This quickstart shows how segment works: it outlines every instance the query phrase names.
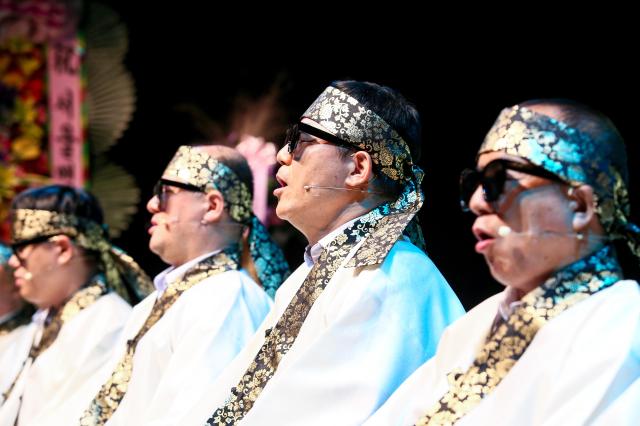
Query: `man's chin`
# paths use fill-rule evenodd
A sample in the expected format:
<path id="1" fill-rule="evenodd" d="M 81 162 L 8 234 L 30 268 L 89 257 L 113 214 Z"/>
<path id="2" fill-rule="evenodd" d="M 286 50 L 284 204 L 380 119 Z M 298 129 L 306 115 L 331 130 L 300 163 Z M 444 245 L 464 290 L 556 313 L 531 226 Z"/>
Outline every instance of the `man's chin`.
<path id="1" fill-rule="evenodd" d="M 281 201 L 280 203 L 280 200 L 276 206 L 275 211 L 276 215 L 279 219 L 288 221 L 288 211 Z"/>
<path id="2" fill-rule="evenodd" d="M 153 253 L 161 258 L 163 257 L 163 246 L 160 242 L 154 241 L 153 237 L 152 237 L 149 242 L 149 250 Z"/>
<path id="3" fill-rule="evenodd" d="M 149 246 L 150 250 L 157 256 L 165 263 L 169 265 L 175 266 L 177 262 L 175 258 L 171 254 L 171 252 L 166 250 L 164 245 L 154 245 L 150 244 Z"/>
<path id="4" fill-rule="evenodd" d="M 489 267 L 489 271 L 492 276 L 496 281 L 505 286 L 508 286 L 512 284 L 514 280 L 514 272 L 509 270 L 509 265 L 504 263 L 499 260 L 491 259 L 492 260 L 487 259 L 487 263 Z"/>
<path id="5" fill-rule="evenodd" d="M 38 299 L 38 298 L 28 293 L 24 294 L 22 293 L 20 294 L 22 298 L 22 299 L 31 304 L 38 307 L 39 308 L 41 308 L 42 303 Z"/>

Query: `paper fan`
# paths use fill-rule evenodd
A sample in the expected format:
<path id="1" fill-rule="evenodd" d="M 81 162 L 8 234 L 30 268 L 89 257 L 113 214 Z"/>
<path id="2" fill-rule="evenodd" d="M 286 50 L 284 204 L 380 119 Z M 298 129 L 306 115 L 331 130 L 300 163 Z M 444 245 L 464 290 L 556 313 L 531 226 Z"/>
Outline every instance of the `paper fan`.
<path id="1" fill-rule="evenodd" d="M 91 191 L 99 200 L 105 212 L 105 222 L 109 225 L 111 237 L 116 237 L 127 228 L 139 202 L 140 192 L 133 177 L 121 167 L 109 162 L 105 153 L 115 144 L 125 131 L 132 117 L 135 106 L 135 90 L 133 80 L 122 64 L 128 44 L 127 40 L 128 34 L 126 28 L 117 15 L 112 10 L 101 4 L 89 3 L 86 10 L 85 33 L 87 49 L 85 65 L 87 82 L 88 135 L 91 154 Z"/>
<path id="2" fill-rule="evenodd" d="M 132 116 L 135 105 L 135 92 L 133 80 L 122 64 L 127 44 L 127 31 L 114 13 L 104 6 L 97 4 L 88 4 L 86 23 L 87 28 L 86 33 L 87 52 L 85 64 L 87 76 L 88 131 L 92 155 L 99 155 L 111 148 L 122 135 Z"/>
<path id="3" fill-rule="evenodd" d="M 88 115 L 88 134 L 92 155 L 102 155 L 117 142 L 126 129 L 135 109 L 134 83 L 129 73 L 121 66 L 108 67 L 109 64 L 96 64 L 87 58 L 87 79 L 88 91 L 87 95 Z"/>
<path id="4" fill-rule="evenodd" d="M 103 208 L 105 221 L 109 227 L 111 237 L 118 237 L 129 225 L 132 215 L 136 214 L 138 201 L 140 198 L 140 191 L 132 175 L 127 172 L 121 167 L 111 163 L 97 166 L 92 179 L 91 192 L 98 198 Z"/>
<path id="5" fill-rule="evenodd" d="M 91 44 L 91 54 L 95 56 L 101 56 L 108 55 L 112 56 L 112 62 L 121 63 L 128 48 L 128 32 L 126 26 L 115 12 L 103 4 L 91 2 L 86 5 L 85 14 L 84 31 L 85 37 Z"/>

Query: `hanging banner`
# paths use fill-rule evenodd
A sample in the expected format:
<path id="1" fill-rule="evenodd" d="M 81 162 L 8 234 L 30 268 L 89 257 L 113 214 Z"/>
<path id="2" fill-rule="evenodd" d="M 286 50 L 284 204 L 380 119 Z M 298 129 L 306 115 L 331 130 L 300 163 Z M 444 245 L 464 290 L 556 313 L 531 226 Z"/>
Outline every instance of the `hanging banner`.
<path id="1" fill-rule="evenodd" d="M 83 139 L 81 70 L 82 52 L 79 40 L 75 37 L 69 37 L 50 44 L 47 53 L 50 122 L 49 145 L 51 172 L 52 180 L 56 183 L 79 187 L 83 187 L 85 180 L 85 167 L 83 167 Z"/>

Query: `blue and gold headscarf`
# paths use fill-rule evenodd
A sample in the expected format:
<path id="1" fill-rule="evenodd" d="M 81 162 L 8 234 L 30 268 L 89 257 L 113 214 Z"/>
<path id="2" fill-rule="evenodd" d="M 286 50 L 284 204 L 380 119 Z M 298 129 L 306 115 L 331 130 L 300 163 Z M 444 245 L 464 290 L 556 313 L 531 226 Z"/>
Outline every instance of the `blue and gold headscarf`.
<path id="1" fill-rule="evenodd" d="M 640 257 L 640 228 L 629 220 L 630 206 L 628 191 L 628 177 L 626 153 L 623 144 L 615 145 L 606 140 L 597 140 L 560 121 L 521 106 L 517 105 L 503 110 L 487 135 L 477 155 L 489 152 L 500 151 L 523 158 L 553 173 L 572 185 L 586 184 L 593 188 L 596 198 L 596 211 L 602 225 L 609 236 L 614 239 L 625 239 L 635 256 Z"/>
<path id="2" fill-rule="evenodd" d="M 282 251 L 271 238 L 266 228 L 255 215 L 252 208 L 252 196 L 250 190 L 228 166 L 197 147 L 187 146 L 181 146 L 176 153 L 164 172 L 163 176 L 176 178 L 180 182 L 187 183 L 202 188 L 205 192 L 215 190 L 221 192 L 225 202 L 225 206 L 233 220 L 250 228 L 248 240 L 249 252 L 252 259 L 259 279 L 264 289 L 273 298 L 277 289 L 290 273 L 289 268 Z"/>

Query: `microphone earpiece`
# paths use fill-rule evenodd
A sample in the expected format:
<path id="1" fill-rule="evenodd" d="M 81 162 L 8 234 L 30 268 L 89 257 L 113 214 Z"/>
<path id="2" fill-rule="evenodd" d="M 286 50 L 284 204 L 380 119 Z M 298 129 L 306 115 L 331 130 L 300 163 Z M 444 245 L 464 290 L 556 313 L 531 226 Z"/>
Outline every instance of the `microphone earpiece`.
<path id="1" fill-rule="evenodd" d="M 306 192 L 310 192 L 311 189 L 322 189 L 333 190 L 350 191 L 368 193 L 379 194 L 383 195 L 382 194 L 381 192 L 373 191 L 365 189 L 356 188 L 336 187 L 330 186 L 308 185 L 308 184 L 303 186 L 303 187 Z"/>
<path id="2" fill-rule="evenodd" d="M 22 278 L 28 281 L 31 281 L 34 277 L 35 276 L 45 276 L 53 271 L 57 267 L 54 265 L 49 265 L 49 267 L 42 270 L 36 272 L 35 274 L 25 269 L 25 272 Z"/>
<path id="3" fill-rule="evenodd" d="M 548 235 L 563 236 L 569 236 L 575 238 L 580 241 L 585 239 L 585 235 L 580 232 L 559 232 L 546 230 L 537 232 L 530 231 L 526 232 L 519 232 L 513 231 L 509 226 L 503 225 L 499 227 L 497 232 L 498 236 L 503 238 L 510 235 L 519 236 L 526 236 L 530 237 L 535 236 L 544 236 Z M 588 234 L 586 237 L 587 240 L 592 241 L 609 241 L 612 239 L 608 236 L 604 236 Z"/>
<path id="4" fill-rule="evenodd" d="M 498 235 L 501 237 L 505 237 L 510 234 L 512 230 L 510 227 L 503 225 L 498 228 Z"/>

